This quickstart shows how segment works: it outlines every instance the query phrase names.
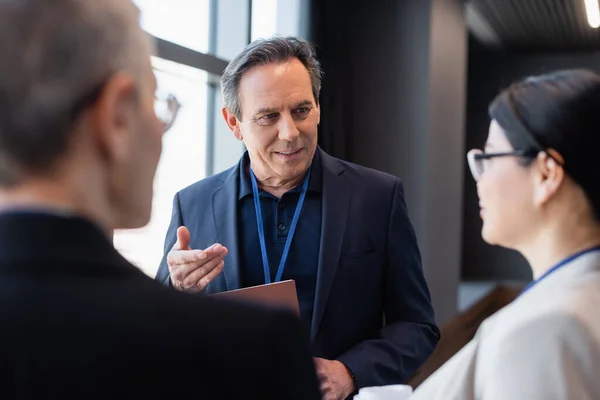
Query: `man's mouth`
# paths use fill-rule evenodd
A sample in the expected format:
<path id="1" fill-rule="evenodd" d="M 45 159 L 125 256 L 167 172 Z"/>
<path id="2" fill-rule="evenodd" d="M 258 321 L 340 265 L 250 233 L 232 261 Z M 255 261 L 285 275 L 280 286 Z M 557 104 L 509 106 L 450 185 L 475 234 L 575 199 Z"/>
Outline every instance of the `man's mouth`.
<path id="1" fill-rule="evenodd" d="M 275 152 L 278 154 L 286 156 L 290 156 L 298 153 L 303 149 L 301 148 L 293 150 L 285 151 Z"/>

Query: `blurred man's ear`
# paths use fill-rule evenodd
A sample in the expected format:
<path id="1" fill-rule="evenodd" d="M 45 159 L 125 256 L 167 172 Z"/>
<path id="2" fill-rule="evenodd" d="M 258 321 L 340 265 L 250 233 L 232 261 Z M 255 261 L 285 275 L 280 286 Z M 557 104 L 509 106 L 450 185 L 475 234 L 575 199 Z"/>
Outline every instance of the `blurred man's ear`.
<path id="1" fill-rule="evenodd" d="M 231 112 L 225 107 L 222 107 L 222 113 L 224 118 L 229 128 L 238 140 L 243 140 L 243 136 L 240 127 L 240 122 L 235 115 Z"/>
<path id="2" fill-rule="evenodd" d="M 136 104 L 135 81 L 131 75 L 126 73 L 117 73 L 108 79 L 91 111 L 91 122 L 96 141 L 103 155 L 109 160 L 122 160 L 127 158 L 129 153 L 130 134 L 136 124 Z"/>

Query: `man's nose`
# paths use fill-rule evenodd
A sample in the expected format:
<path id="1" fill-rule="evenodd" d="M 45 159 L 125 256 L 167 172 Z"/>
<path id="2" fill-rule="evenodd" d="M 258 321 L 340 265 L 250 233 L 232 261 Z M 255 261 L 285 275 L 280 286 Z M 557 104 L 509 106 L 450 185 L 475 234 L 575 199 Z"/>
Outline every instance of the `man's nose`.
<path id="1" fill-rule="evenodd" d="M 279 139 L 286 141 L 294 141 L 299 135 L 299 131 L 294 120 L 290 114 L 282 116 L 284 117 L 280 119 L 279 134 Z"/>

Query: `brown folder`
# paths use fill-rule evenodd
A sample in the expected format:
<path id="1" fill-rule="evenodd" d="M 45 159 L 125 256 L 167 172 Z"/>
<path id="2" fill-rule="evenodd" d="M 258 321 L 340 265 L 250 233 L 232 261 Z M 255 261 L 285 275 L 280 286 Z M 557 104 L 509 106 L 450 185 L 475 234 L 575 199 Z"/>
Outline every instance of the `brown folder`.
<path id="1" fill-rule="evenodd" d="M 289 308 L 299 316 L 300 312 L 295 282 L 293 279 L 279 282 L 256 286 L 219 293 L 212 295 L 215 296 L 236 300 L 256 302 L 270 306 Z"/>

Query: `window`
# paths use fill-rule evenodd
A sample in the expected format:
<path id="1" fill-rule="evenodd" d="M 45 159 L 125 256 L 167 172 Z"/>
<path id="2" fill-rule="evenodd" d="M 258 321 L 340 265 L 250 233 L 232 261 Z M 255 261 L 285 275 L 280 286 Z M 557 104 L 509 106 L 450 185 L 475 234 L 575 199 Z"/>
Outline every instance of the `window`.
<path id="1" fill-rule="evenodd" d="M 276 35 L 281 36 L 303 36 L 300 28 L 302 13 L 302 0 L 252 0 L 252 28 L 251 39 L 266 38 Z"/>
<path id="2" fill-rule="evenodd" d="M 209 46 L 209 32 L 210 0 L 133 0 L 141 11 L 140 23 L 143 29 L 154 36 L 199 52 L 207 53 Z"/>
<path id="3" fill-rule="evenodd" d="M 277 31 L 277 6 L 278 0 L 252 0 L 252 28 L 251 39 L 255 40 L 259 38 L 266 38 L 274 35 Z"/>
<path id="4" fill-rule="evenodd" d="M 207 176 L 223 171 L 236 163 L 244 152 L 243 143 L 234 138 L 221 117 L 222 99 L 218 82 L 223 70 L 229 61 L 252 39 L 275 35 L 299 35 L 301 0 L 133 0 L 141 12 L 140 23 L 147 32 L 158 39 L 158 53 L 152 62 L 159 89 L 174 94 L 182 105 L 174 125 L 163 137 L 163 149 L 154 184 L 153 212 L 149 224 L 141 229 L 116 231 L 114 235 L 114 247 L 126 258 L 148 275 L 154 277 L 163 254 L 165 236 L 171 217 L 173 196 L 181 189 Z"/>

